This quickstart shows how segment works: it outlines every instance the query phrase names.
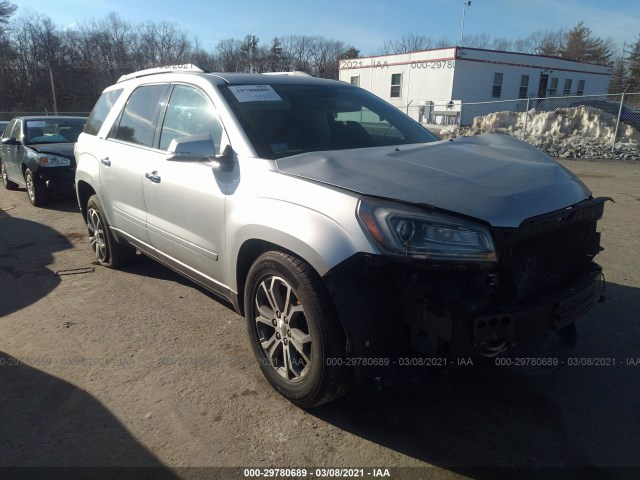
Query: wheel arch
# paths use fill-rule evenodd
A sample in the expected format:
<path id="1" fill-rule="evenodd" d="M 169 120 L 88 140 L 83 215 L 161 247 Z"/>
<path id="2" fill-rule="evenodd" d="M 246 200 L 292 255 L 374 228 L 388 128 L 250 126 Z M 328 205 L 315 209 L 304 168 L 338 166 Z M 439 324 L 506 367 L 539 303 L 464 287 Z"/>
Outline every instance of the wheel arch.
<path id="1" fill-rule="evenodd" d="M 235 276 L 237 292 L 237 303 L 236 308 L 241 315 L 244 315 L 244 292 L 246 280 L 250 269 L 258 257 L 267 252 L 272 251 L 277 251 L 294 256 L 308 263 L 314 270 L 321 279 L 322 277 L 315 266 L 305 258 L 305 256 L 299 252 L 288 249 L 279 244 L 259 238 L 249 238 L 241 246 L 236 257 L 236 272 Z"/>
<path id="2" fill-rule="evenodd" d="M 78 202 L 83 218 L 86 222 L 87 214 L 87 204 L 90 197 L 96 193 L 94 189 L 88 182 L 80 180 L 76 184 L 76 190 Z"/>

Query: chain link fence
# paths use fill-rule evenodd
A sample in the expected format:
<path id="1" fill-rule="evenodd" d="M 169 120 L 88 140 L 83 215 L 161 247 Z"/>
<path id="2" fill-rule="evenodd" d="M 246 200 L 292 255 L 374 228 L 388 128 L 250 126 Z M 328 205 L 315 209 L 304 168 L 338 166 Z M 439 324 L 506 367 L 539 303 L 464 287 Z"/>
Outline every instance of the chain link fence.
<path id="1" fill-rule="evenodd" d="M 511 135 L 526 141 L 546 151 L 552 156 L 568 158 L 617 158 L 640 160 L 640 93 L 627 93 L 613 95 L 530 98 L 489 102 L 433 102 L 427 107 L 417 112 L 418 118 L 426 127 L 435 126 L 442 138 L 448 138 L 496 132 Z M 406 111 L 415 118 L 416 112 Z"/>

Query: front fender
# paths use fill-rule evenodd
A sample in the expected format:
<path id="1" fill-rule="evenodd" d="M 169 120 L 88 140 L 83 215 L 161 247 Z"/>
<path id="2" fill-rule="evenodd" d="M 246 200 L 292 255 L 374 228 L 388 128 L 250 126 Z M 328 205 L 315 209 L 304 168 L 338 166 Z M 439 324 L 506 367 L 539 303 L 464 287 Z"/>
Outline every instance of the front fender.
<path id="1" fill-rule="evenodd" d="M 76 157 L 76 162 L 77 166 L 75 176 L 76 193 L 79 205 L 84 214 L 85 207 L 82 203 L 78 186 L 82 181 L 88 185 L 95 191 L 99 198 L 100 202 L 104 205 L 103 197 L 99 179 L 99 164 L 97 158 L 90 154 L 86 153 L 82 153 Z M 111 225 L 111 218 L 107 218 L 108 221 Z M 105 215 L 107 215 L 107 211 L 105 210 Z"/>
<path id="2" fill-rule="evenodd" d="M 231 288 L 235 291 L 239 289 L 235 273 L 241 248 L 247 241 L 258 239 L 279 246 L 291 252 L 311 265 L 316 271 L 321 276 L 346 259 L 359 252 L 375 252 L 355 218 L 357 199 L 352 197 L 343 197 L 335 216 L 330 216 L 312 208 L 281 200 L 270 198 L 258 198 L 248 207 L 236 209 L 229 218 L 227 240 L 230 262 L 228 276 Z"/>

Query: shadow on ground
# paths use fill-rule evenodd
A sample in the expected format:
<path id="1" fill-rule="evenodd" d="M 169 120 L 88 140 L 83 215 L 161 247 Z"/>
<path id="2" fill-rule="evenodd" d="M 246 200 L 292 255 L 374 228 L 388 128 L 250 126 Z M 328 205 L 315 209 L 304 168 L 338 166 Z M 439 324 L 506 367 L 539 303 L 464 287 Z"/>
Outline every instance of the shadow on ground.
<path id="1" fill-rule="evenodd" d="M 578 321 L 579 338 L 577 346 L 572 350 L 562 344 L 551 334 L 535 339 L 529 346 L 512 349 L 507 358 L 559 358 L 560 367 L 501 366 L 487 359 L 445 375 L 428 374 L 424 382 L 412 386 L 394 386 L 375 394 L 371 388 L 361 388 L 344 398 L 309 412 L 319 418 L 353 434 L 417 459 L 475 478 L 640 478 L 640 451 L 637 447 L 640 439 L 640 339 L 640 327 L 637 322 L 640 305 L 640 289 L 609 283 L 606 303 L 596 305 L 589 314 Z M 599 366 L 572 366 L 594 358 L 604 359 Z M 638 360 L 638 366 L 628 365 L 628 359 Z"/>
<path id="2" fill-rule="evenodd" d="M 134 439 L 124 426 L 97 400 L 89 394 L 69 383 L 23 363 L 0 351 L 0 397 L 2 424 L 0 431 L 0 476 L 11 473 L 7 478 L 106 478 L 107 474 L 116 474 L 123 478 L 155 478 L 170 479 L 177 478 L 148 451 Z M 121 470 L 112 469 L 101 470 L 88 467 L 138 467 Z M 50 467 L 75 467 L 69 470 L 57 470 Z"/>
<path id="3" fill-rule="evenodd" d="M 56 288 L 60 282 L 60 278 L 45 266 L 53 262 L 53 253 L 73 248 L 72 244 L 56 230 L 42 224 L 28 220 L 13 217 L 0 210 L 0 286 L 0 317 L 10 314 L 36 302 Z"/>
<path id="4" fill-rule="evenodd" d="M 231 302 L 215 294 L 193 282 L 187 278 L 146 255 L 140 254 L 130 263 L 118 269 L 129 274 L 136 275 L 145 278 L 152 278 L 172 282 L 195 289 L 229 309 L 235 311 Z"/>

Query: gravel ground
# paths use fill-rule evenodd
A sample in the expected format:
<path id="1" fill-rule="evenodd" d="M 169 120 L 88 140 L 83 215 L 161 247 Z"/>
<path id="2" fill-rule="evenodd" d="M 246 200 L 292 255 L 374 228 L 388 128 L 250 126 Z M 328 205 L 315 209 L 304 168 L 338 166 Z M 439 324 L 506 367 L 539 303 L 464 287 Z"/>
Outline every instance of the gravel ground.
<path id="1" fill-rule="evenodd" d="M 606 300 L 579 321 L 579 344 L 570 351 L 549 334 L 510 352 L 508 358 L 608 359 L 603 366 L 522 367 L 497 365 L 492 361 L 478 362 L 445 375 L 433 374 L 420 384 L 388 387 L 377 393 L 367 384 L 334 403 L 308 411 L 297 409 L 275 393 L 263 378 L 251 355 L 244 322 L 229 306 L 153 261 L 140 257 L 133 266 L 117 271 L 95 265 L 74 199 L 58 200 L 45 209 L 34 209 L 23 192 L 0 192 L 0 467 L 102 466 L 157 467 L 152 477 L 241 476 L 240 470 L 188 470 L 181 467 L 415 467 L 407 470 L 392 470 L 393 478 L 637 478 L 640 473 L 640 239 L 640 164 L 621 162 L 570 160 L 562 162 L 588 184 L 596 195 L 612 196 L 616 203 L 608 203 L 600 226 L 605 250 L 599 257 L 607 278 Z M 572 467 L 558 473 L 538 467 Z M 72 275 L 67 269 L 87 269 Z"/>

